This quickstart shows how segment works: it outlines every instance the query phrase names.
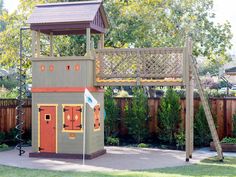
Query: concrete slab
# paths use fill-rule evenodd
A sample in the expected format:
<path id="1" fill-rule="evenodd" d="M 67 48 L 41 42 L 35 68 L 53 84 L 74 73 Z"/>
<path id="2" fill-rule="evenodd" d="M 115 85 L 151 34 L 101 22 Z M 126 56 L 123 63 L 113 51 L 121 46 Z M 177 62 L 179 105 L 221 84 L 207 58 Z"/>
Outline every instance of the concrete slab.
<path id="1" fill-rule="evenodd" d="M 170 150 L 152 149 L 148 148 L 148 149 L 135 148 L 125 147 L 106 147 L 107 153 L 104 155 L 92 160 L 86 160 L 86 165 L 82 166 L 82 160 L 55 159 L 29 158 L 29 152 L 31 152 L 31 147 L 25 148 L 26 152 L 22 157 L 18 156 L 15 149 L 10 151 L 0 152 L 0 164 L 10 166 L 18 167 L 23 168 L 38 169 L 42 169 L 62 171 L 102 171 L 129 170 L 143 170 L 159 168 L 170 167 L 182 166 L 197 163 L 201 160 L 208 157 L 214 156 L 217 154 L 214 152 L 210 152 L 205 149 L 201 150 L 195 151 L 192 158 L 189 163 L 185 162 L 185 152 L 183 151 Z"/>

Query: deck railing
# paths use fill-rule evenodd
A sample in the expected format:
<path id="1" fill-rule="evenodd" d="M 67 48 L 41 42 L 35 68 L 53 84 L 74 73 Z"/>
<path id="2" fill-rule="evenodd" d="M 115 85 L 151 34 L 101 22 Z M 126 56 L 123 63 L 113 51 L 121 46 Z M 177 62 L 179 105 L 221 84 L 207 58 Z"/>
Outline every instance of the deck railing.
<path id="1" fill-rule="evenodd" d="M 166 81 L 181 82 L 182 75 L 183 71 L 183 48 L 149 48 L 147 49 L 101 49 L 95 50 L 96 64 L 96 80 L 97 84 L 102 83 L 110 84 L 118 82 L 122 85 L 125 85 L 133 82 L 142 83 L 146 82 L 153 83 L 157 82 Z"/>

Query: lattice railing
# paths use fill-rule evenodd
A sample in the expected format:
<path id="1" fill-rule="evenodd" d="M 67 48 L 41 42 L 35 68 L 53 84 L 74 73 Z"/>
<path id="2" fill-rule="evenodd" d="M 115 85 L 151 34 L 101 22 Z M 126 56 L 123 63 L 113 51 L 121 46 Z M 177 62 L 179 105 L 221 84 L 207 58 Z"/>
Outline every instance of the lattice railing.
<path id="1" fill-rule="evenodd" d="M 182 78 L 183 68 L 183 48 L 148 48 L 146 49 L 103 49 L 95 50 L 96 62 L 96 80 L 99 84 L 99 82 L 143 82 L 152 82 L 164 80 L 169 80 L 180 81 L 180 78 Z"/>

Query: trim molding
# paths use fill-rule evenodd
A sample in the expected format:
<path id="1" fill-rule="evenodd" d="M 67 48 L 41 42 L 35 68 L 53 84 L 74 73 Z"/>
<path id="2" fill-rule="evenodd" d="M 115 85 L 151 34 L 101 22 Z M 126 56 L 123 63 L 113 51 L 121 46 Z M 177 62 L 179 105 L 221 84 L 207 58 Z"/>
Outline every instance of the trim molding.
<path id="1" fill-rule="evenodd" d="M 84 92 L 86 87 L 34 87 L 31 89 L 32 93 L 44 93 L 63 92 L 73 93 L 74 91 L 74 93 L 79 92 Z M 87 89 L 91 92 L 104 92 L 104 90 L 103 89 L 99 89 L 95 87 L 87 87 Z"/>

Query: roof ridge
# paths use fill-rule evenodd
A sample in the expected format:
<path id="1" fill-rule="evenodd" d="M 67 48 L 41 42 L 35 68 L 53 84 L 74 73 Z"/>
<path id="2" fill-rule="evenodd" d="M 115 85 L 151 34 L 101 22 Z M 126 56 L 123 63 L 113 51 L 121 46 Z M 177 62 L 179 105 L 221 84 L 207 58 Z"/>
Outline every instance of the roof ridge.
<path id="1" fill-rule="evenodd" d="M 65 6 L 70 5 L 85 4 L 100 4 L 104 1 L 102 0 L 90 0 L 88 1 L 84 1 L 70 2 L 53 3 L 43 4 L 36 5 L 36 7 L 41 7 L 56 6 Z"/>

